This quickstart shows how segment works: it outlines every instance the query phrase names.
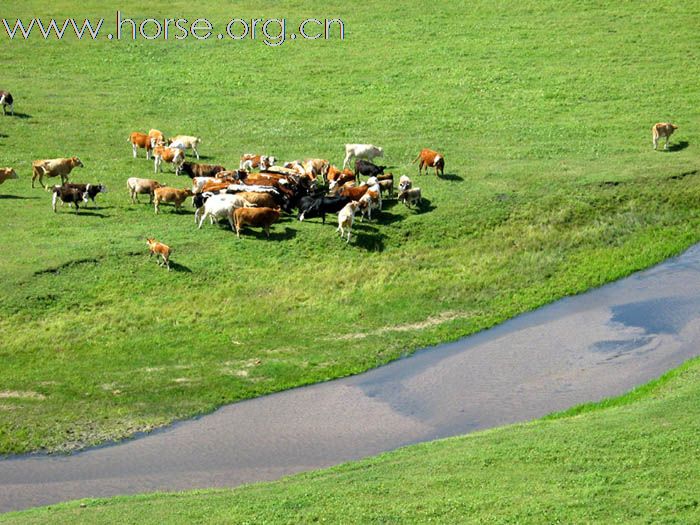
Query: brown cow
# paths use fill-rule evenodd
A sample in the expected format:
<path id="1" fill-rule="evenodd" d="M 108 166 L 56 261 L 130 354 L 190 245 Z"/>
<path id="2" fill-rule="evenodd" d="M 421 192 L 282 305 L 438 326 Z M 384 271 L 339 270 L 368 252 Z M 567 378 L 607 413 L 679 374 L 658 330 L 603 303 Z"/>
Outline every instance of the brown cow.
<path id="1" fill-rule="evenodd" d="M 82 163 L 78 157 L 72 157 L 70 158 L 62 158 L 38 160 L 33 161 L 32 166 L 33 175 L 32 178 L 32 188 L 34 188 L 34 181 L 38 178 L 42 188 L 47 188 L 43 183 L 43 176 L 49 177 L 60 176 L 63 185 L 68 181 L 68 176 L 75 167 L 83 167 Z"/>
<path id="2" fill-rule="evenodd" d="M 179 210 L 182 204 L 187 198 L 188 196 L 192 196 L 193 194 L 190 188 L 180 189 L 169 187 L 161 187 L 154 190 L 155 200 L 154 198 L 155 214 L 159 214 L 159 206 L 161 202 L 174 203 L 175 209 Z"/>
<path id="3" fill-rule="evenodd" d="M 0 168 L 0 184 L 4 183 L 6 180 L 13 179 L 18 179 L 18 176 L 13 168 Z"/>
<path id="4" fill-rule="evenodd" d="M 137 158 L 137 153 L 138 149 L 146 149 L 146 159 L 150 161 L 150 155 L 153 148 L 151 142 L 151 138 L 146 134 L 138 132 L 132 132 L 129 137 L 128 142 L 132 143 L 133 158 Z"/>
<path id="5" fill-rule="evenodd" d="M 349 187 L 345 186 L 340 190 L 339 195 L 345 197 L 349 198 L 354 201 L 358 201 L 367 192 L 370 187 L 367 185 L 363 185 L 355 187 Z"/>
<path id="6" fill-rule="evenodd" d="M 241 156 L 239 165 L 239 169 L 243 170 L 250 171 L 254 168 L 266 169 L 274 165 L 277 159 L 273 156 L 250 154 L 247 153 Z"/>
<path id="7" fill-rule="evenodd" d="M 420 158 L 419 171 L 419 175 L 421 175 L 424 166 L 426 170 L 426 174 L 429 167 L 434 167 L 436 176 L 438 176 L 438 170 L 440 171 L 440 175 L 444 175 L 444 162 L 445 164 L 444 156 L 435 151 L 425 148 L 420 153 L 413 163 L 417 162 Z"/>
<path id="8" fill-rule="evenodd" d="M 156 261 L 158 262 L 159 255 L 162 259 L 162 262 L 159 262 L 159 266 L 165 265 L 170 272 L 169 260 L 171 251 L 170 247 L 152 238 L 145 239 L 149 249 L 149 258 L 155 254 L 156 256 Z"/>
<path id="9" fill-rule="evenodd" d="M 243 226 L 248 225 L 255 227 L 262 227 L 269 239 L 271 225 L 280 218 L 280 208 L 236 208 L 233 213 L 235 226 L 237 237 L 240 237 L 240 232 Z"/>
<path id="10" fill-rule="evenodd" d="M 668 143 L 670 137 L 679 126 L 669 123 L 657 123 L 652 127 L 652 131 L 653 147 L 655 151 L 658 146 L 658 142 L 660 137 L 665 137 L 666 139 L 664 149 L 668 151 Z"/>

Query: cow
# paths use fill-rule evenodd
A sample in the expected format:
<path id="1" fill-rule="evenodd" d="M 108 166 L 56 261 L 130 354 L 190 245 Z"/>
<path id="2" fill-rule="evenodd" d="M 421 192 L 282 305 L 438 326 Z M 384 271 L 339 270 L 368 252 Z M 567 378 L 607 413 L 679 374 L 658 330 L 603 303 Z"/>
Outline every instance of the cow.
<path id="1" fill-rule="evenodd" d="M 179 210 L 182 204 L 188 197 L 193 195 L 193 194 L 190 188 L 180 189 L 169 187 L 160 187 L 154 190 L 154 201 L 155 213 L 158 214 L 160 203 L 173 203 L 176 210 Z"/>
<path id="2" fill-rule="evenodd" d="M 424 148 L 413 162 L 414 163 L 420 160 L 419 167 L 419 177 L 422 173 L 423 166 L 424 167 L 427 175 L 428 168 L 432 167 L 435 168 L 436 177 L 440 171 L 440 175 L 444 175 L 444 165 L 445 163 L 444 156 L 437 152 L 426 148 Z"/>
<path id="3" fill-rule="evenodd" d="M 379 180 L 378 183 L 381 193 L 387 193 L 389 197 L 392 197 L 394 193 L 394 183 L 393 179 L 387 179 Z"/>
<path id="4" fill-rule="evenodd" d="M 301 198 L 299 205 L 299 209 L 298 220 L 302 221 L 308 218 L 321 217 L 324 225 L 327 213 L 337 213 L 350 202 L 350 198 L 339 196 L 325 196 L 316 198 L 308 196 Z"/>
<path id="5" fill-rule="evenodd" d="M 653 146 L 654 150 L 657 150 L 659 139 L 661 137 L 665 137 L 666 139 L 664 150 L 668 150 L 668 145 L 670 137 L 679 126 L 669 123 L 656 123 L 652 128 L 652 134 Z"/>
<path id="6" fill-rule="evenodd" d="M 181 164 L 179 173 L 186 175 L 193 179 L 196 177 L 213 177 L 218 174 L 226 171 L 226 167 L 219 165 L 200 164 L 187 161 L 185 161 Z"/>
<path id="7" fill-rule="evenodd" d="M 399 191 L 405 191 L 411 188 L 412 186 L 412 182 L 410 178 L 408 176 L 402 175 L 399 180 Z"/>
<path id="8" fill-rule="evenodd" d="M 34 188 L 34 181 L 38 178 L 40 183 L 43 188 L 48 189 L 43 183 L 43 176 L 49 177 L 60 176 L 62 185 L 67 182 L 68 176 L 75 167 L 83 167 L 84 165 L 78 157 L 72 157 L 70 158 L 62 158 L 39 160 L 33 161 L 32 166 L 33 175 L 32 178 L 32 188 Z"/>
<path id="9" fill-rule="evenodd" d="M 154 193 L 156 189 L 162 187 L 163 185 L 157 181 L 150 179 L 145 179 L 132 177 L 127 180 L 127 187 L 130 193 L 130 196 L 132 203 L 138 203 L 138 194 L 150 194 L 149 204 L 153 202 Z"/>
<path id="10" fill-rule="evenodd" d="M 363 175 L 369 177 L 375 177 L 383 174 L 386 167 L 384 166 L 378 166 L 371 162 L 359 159 L 355 163 L 355 169 L 354 173 L 355 177 L 358 182 L 360 181 L 359 175 Z"/>
<path id="11" fill-rule="evenodd" d="M 13 96 L 9 92 L 4 90 L 0 90 L 0 105 L 2 105 L 3 111 L 3 115 L 7 115 L 6 108 L 8 105 L 12 116 L 14 116 L 14 112 L 13 103 L 14 103 Z"/>
<path id="12" fill-rule="evenodd" d="M 371 219 L 371 213 L 372 209 L 376 209 L 381 210 L 382 205 L 380 189 L 378 185 L 376 185 L 369 188 L 365 194 L 359 200 L 361 212 L 361 222 L 366 215 L 369 221 Z"/>
<path id="13" fill-rule="evenodd" d="M 275 165 L 277 159 L 273 156 L 251 154 L 247 153 L 242 155 L 240 159 L 239 169 L 249 171 L 255 168 L 259 168 L 263 170 Z"/>
<path id="14" fill-rule="evenodd" d="M 358 159 L 362 159 L 370 161 L 377 157 L 383 157 L 383 149 L 370 144 L 345 144 L 345 156 L 343 166 L 343 170 L 347 167 L 352 158 Z"/>
<path id="15" fill-rule="evenodd" d="M 7 180 L 13 179 L 17 179 L 19 178 L 17 174 L 13 168 L 0 168 L 0 184 L 4 183 Z"/>
<path id="16" fill-rule="evenodd" d="M 169 141 L 169 147 L 173 148 L 177 148 L 183 150 L 192 149 L 194 154 L 196 155 L 197 160 L 199 160 L 200 156 L 197 149 L 201 143 L 201 139 L 197 137 L 193 136 L 182 135 L 178 135 Z"/>
<path id="17" fill-rule="evenodd" d="M 157 146 L 161 145 L 165 145 L 165 139 L 163 133 L 160 131 L 155 129 L 151 129 L 148 134 L 150 138 L 151 144 L 151 148 L 153 149 Z"/>
<path id="18" fill-rule="evenodd" d="M 128 139 L 132 146 L 133 158 L 137 158 L 138 149 L 146 149 L 146 159 L 150 161 L 150 157 L 153 147 L 151 143 L 151 138 L 146 134 L 138 132 L 132 132 Z"/>
<path id="19" fill-rule="evenodd" d="M 155 173 L 162 172 L 162 163 L 165 162 L 172 164 L 175 168 L 175 174 L 178 175 L 180 168 L 184 161 L 184 151 L 177 148 L 171 148 L 163 146 L 156 146 L 153 151 L 154 165 L 154 169 Z"/>
<path id="20" fill-rule="evenodd" d="M 351 201 L 343 207 L 341 211 L 338 214 L 338 227 L 336 231 L 340 233 L 341 240 L 346 232 L 347 232 L 347 243 L 350 243 L 351 231 L 355 214 L 360 206 L 359 201 Z"/>
<path id="21" fill-rule="evenodd" d="M 206 218 L 209 217 L 212 225 L 215 219 L 227 218 L 233 231 L 235 228 L 233 220 L 233 214 L 236 209 L 241 208 L 252 208 L 256 206 L 238 195 L 222 194 L 208 196 L 204 203 L 195 213 L 195 222 L 200 214 L 201 216 L 198 227 L 201 228 Z"/>
<path id="22" fill-rule="evenodd" d="M 339 191 L 339 195 L 350 198 L 352 200 L 358 200 L 366 193 L 369 188 L 369 185 L 361 185 L 356 187 L 349 187 L 345 186 Z"/>
<path id="23" fill-rule="evenodd" d="M 275 194 L 268 192 L 252 192 L 249 191 L 236 194 L 242 198 L 258 207 L 263 207 L 274 208 L 280 205 L 282 199 L 276 199 Z"/>
<path id="24" fill-rule="evenodd" d="M 409 209 L 411 205 L 415 204 L 420 205 L 422 202 L 421 188 L 413 188 L 411 189 L 404 190 L 399 193 L 398 198 L 399 202 L 403 202 Z"/>
<path id="25" fill-rule="evenodd" d="M 354 172 L 348 169 L 345 169 L 337 175 L 334 179 L 330 181 L 329 190 L 334 191 L 337 187 L 341 187 L 349 182 L 353 182 L 356 180 Z"/>
<path id="26" fill-rule="evenodd" d="M 320 159 L 306 159 L 302 165 L 306 176 L 314 180 L 319 176 L 325 181 L 329 170 L 330 164 L 328 160 Z"/>
<path id="27" fill-rule="evenodd" d="M 156 260 L 158 263 L 159 257 L 163 260 L 159 264 L 159 266 L 166 266 L 169 272 L 171 269 L 169 264 L 169 260 L 171 252 L 171 248 L 163 243 L 159 242 L 152 238 L 147 238 L 146 243 L 149 249 L 149 258 L 156 254 Z"/>
<path id="28" fill-rule="evenodd" d="M 87 195 L 78 189 L 65 186 L 54 186 L 53 190 L 52 205 L 53 212 L 56 212 L 56 205 L 58 198 L 63 203 L 75 204 L 76 214 L 79 212 L 79 201 L 87 202 Z"/>
<path id="29" fill-rule="evenodd" d="M 255 227 L 262 227 L 269 239 L 271 225 L 280 218 L 280 207 L 276 208 L 238 208 L 234 210 L 233 216 L 237 237 L 240 238 L 240 232 L 244 225 L 249 225 Z"/>
<path id="30" fill-rule="evenodd" d="M 85 195 L 85 201 L 87 204 L 88 200 L 92 200 L 93 203 L 97 208 L 95 199 L 98 194 L 107 192 L 106 186 L 102 184 L 83 184 L 67 183 L 62 186 L 79 190 Z"/>

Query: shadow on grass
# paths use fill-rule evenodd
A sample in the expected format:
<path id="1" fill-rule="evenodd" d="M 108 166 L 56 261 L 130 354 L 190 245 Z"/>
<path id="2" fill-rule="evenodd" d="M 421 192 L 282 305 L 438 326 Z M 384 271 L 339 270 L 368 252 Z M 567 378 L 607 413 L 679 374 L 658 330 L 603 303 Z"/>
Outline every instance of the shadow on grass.
<path id="1" fill-rule="evenodd" d="M 252 229 L 248 227 L 244 227 L 241 231 L 241 239 L 245 237 L 253 237 L 265 241 L 278 241 L 289 240 L 297 236 L 297 230 L 290 228 L 284 228 L 284 231 L 275 230 L 275 226 L 273 225 L 268 239 L 263 229 L 259 228 Z M 232 235 L 236 235 L 234 231 Z"/>
<path id="2" fill-rule="evenodd" d="M 463 177 L 453 173 L 448 173 L 438 177 L 439 179 L 444 180 L 460 182 L 464 181 Z"/>
<path id="3" fill-rule="evenodd" d="M 47 274 L 58 274 L 61 270 L 84 264 L 98 264 L 99 260 L 95 258 L 83 258 L 69 261 L 60 265 L 42 270 L 35 271 L 33 274 L 35 276 L 39 276 Z"/>
<path id="4" fill-rule="evenodd" d="M 674 152 L 681 151 L 685 149 L 689 146 L 689 142 L 687 141 L 680 141 L 680 142 L 670 145 L 667 151 L 670 152 Z"/>
<path id="5" fill-rule="evenodd" d="M 0 199 L 10 199 L 27 200 L 31 199 L 35 200 L 40 198 L 38 197 L 31 197 L 15 195 L 1 195 L 0 193 Z"/>
<path id="6" fill-rule="evenodd" d="M 0 133 L 0 138 L 8 138 L 9 136 L 3 133 Z"/>
<path id="7" fill-rule="evenodd" d="M 187 273 L 192 273 L 192 270 L 188 267 L 184 265 L 171 261 L 170 262 L 170 269 L 176 272 Z"/>
<path id="8" fill-rule="evenodd" d="M 379 232 L 376 226 L 365 223 L 361 223 L 355 222 L 353 225 L 350 246 L 354 245 L 369 252 L 383 252 L 385 248 L 385 243 L 386 235 Z"/>
<path id="9" fill-rule="evenodd" d="M 70 212 L 73 214 L 83 217 L 85 216 L 90 217 L 95 217 L 103 219 L 109 217 L 109 215 L 106 215 L 98 212 L 81 209 L 77 214 L 74 212 Z"/>
<path id="10" fill-rule="evenodd" d="M 668 180 L 681 180 L 689 176 L 693 176 L 698 174 L 698 170 L 692 170 L 675 175 L 668 177 Z"/>
<path id="11" fill-rule="evenodd" d="M 14 118 L 25 119 L 31 119 L 32 117 L 32 115 L 20 112 L 15 112 L 14 114 Z M 7 116 L 11 117 L 13 116 L 8 114 Z"/>

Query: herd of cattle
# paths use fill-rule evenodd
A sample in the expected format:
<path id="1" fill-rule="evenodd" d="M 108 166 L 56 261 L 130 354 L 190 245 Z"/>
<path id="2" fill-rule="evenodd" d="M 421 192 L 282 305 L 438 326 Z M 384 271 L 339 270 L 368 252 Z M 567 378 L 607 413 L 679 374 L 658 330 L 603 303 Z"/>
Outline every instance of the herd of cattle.
<path id="1" fill-rule="evenodd" d="M 383 156 L 383 149 L 370 144 L 346 144 L 342 168 L 338 168 L 325 159 L 312 158 L 281 163 L 273 155 L 243 154 L 236 170 L 229 170 L 222 166 L 187 161 L 185 153 L 190 149 L 198 161 L 201 138 L 181 134 L 167 140 L 162 132 L 153 129 L 147 134 L 134 131 L 128 138 L 135 159 L 140 149 L 145 150 L 146 159 L 153 159 L 155 173 L 163 172 L 163 163 L 172 165 L 176 175 L 187 175 L 192 181 L 191 187 L 182 189 L 166 186 L 154 179 L 133 177 L 126 180 L 131 203 L 138 203 L 138 196 L 147 194 L 157 215 L 162 203 L 169 203 L 179 210 L 188 197 L 192 197 L 195 209 L 195 223 L 200 229 L 208 217 L 212 225 L 215 220 L 227 220 L 239 238 L 243 226 L 262 227 L 269 238 L 271 225 L 280 219 L 281 213 L 296 213 L 300 221 L 318 216 L 325 223 L 327 213 L 337 214 L 337 233 L 349 243 L 355 215 L 371 220 L 373 210 L 382 210 L 382 197 L 392 197 L 396 194 L 394 174 L 384 172 L 386 167 L 377 165 L 372 161 Z M 36 160 L 32 164 L 32 189 L 36 182 L 52 191 L 52 207 L 55 212 L 58 201 L 74 206 L 77 214 L 81 203 L 94 202 L 98 194 L 107 191 L 103 184 L 78 184 L 67 181 L 72 170 L 84 165 L 78 157 Z M 445 158 L 442 154 L 426 148 L 422 150 L 414 161 L 419 163 L 419 175 L 433 167 L 436 175 L 444 175 Z M 397 199 L 409 207 L 421 204 L 421 189 L 413 187 L 411 179 L 404 175 L 399 178 Z M 653 148 L 657 149 L 660 138 L 666 138 L 665 149 L 668 149 L 669 138 L 678 127 L 670 123 L 657 123 L 652 128 Z M 150 253 L 166 254 L 164 264 L 168 265 L 169 247 L 149 238 Z M 0 90 L 0 104 L 5 115 L 7 107 L 14 115 L 12 94 Z M 19 178 L 13 168 L 0 168 L 0 185 L 6 180 Z M 47 188 L 43 179 L 59 176 L 62 184 Z"/>
<path id="2" fill-rule="evenodd" d="M 394 197 L 394 175 L 372 161 L 383 156 L 383 149 L 370 144 L 346 144 L 343 168 L 338 168 L 325 159 L 312 158 L 281 163 L 273 155 L 243 154 L 236 170 L 228 170 L 225 166 L 187 162 L 185 152 L 190 149 L 199 160 L 198 148 L 202 142 L 198 137 L 180 135 L 167 140 L 161 131 L 153 129 L 147 133 L 133 132 L 129 138 L 134 159 L 143 148 L 147 159 L 153 158 L 155 174 L 161 172 L 165 163 L 172 165 L 176 174 L 188 176 L 192 182 L 191 188 L 168 187 L 153 179 L 133 177 L 127 180 L 127 186 L 132 203 L 138 203 L 139 195 L 148 195 L 157 215 L 163 203 L 171 203 L 177 211 L 190 196 L 195 208 L 195 223 L 200 229 L 208 217 L 212 224 L 217 220 L 227 220 L 238 237 L 244 226 L 261 227 L 269 238 L 271 225 L 279 219 L 282 213 L 296 213 L 299 221 L 319 216 L 325 224 L 326 214 L 335 213 L 338 217 L 338 233 L 350 243 L 352 225 L 357 213 L 371 221 L 373 210 L 381 210 L 383 196 Z M 444 155 L 425 148 L 413 162 L 419 162 L 419 174 L 431 167 L 435 169 L 436 175 L 444 173 Z M 403 175 L 399 181 L 398 200 L 409 207 L 421 204 L 421 189 L 412 187 L 412 181 Z M 354 160 L 354 171 L 347 167 Z M 64 200 L 60 192 L 57 198 Z"/>

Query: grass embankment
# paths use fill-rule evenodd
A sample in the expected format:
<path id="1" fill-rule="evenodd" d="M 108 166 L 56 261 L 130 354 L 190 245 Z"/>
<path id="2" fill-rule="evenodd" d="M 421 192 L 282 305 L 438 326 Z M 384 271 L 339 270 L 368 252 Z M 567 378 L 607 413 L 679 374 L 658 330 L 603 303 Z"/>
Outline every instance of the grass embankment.
<path id="1" fill-rule="evenodd" d="M 431 523 L 696 523 L 700 521 L 700 443 L 697 438 L 700 433 L 700 360 L 696 359 L 638 391 L 594 407 L 588 406 L 581 415 L 562 416 L 409 447 L 372 458 L 326 470 L 290 477 L 274 483 L 259 484 L 235 489 L 152 495 L 74 502 L 0 517 L 0 523 L 44 524 L 157 523 Z"/>
<path id="2" fill-rule="evenodd" d="M 259 42 L 196 41 L 168 42 L 12 41 L 0 38 L 0 56 L 6 65 L 2 87 L 14 92 L 18 116 L 1 118 L 0 165 L 13 165 L 22 178 L 0 186 L 3 288 L 0 298 L 0 453 L 67 450 L 125 436 L 245 398 L 363 371 L 423 347 L 469 334 L 556 299 L 618 278 L 679 252 L 700 239 L 698 152 L 699 87 L 695 67 L 700 41 L 697 6 L 668 2 L 654 3 L 653 14 L 632 4 L 515 2 L 511 4 L 445 2 L 397 5 L 371 1 L 360 9 L 343 2 L 306 2 L 302 11 L 287 1 L 266 8 L 247 0 L 230 7 L 173 2 L 166 8 L 128 1 L 119 5 L 125 17 L 208 17 L 218 24 L 233 16 L 340 16 L 346 21 L 346 41 L 288 42 L 274 50 Z M 348 247 L 337 238 L 332 225 L 284 218 L 269 241 L 250 231 L 239 241 L 223 226 L 194 229 L 192 211 L 155 215 L 149 206 L 129 204 L 124 181 L 131 176 L 152 177 L 152 164 L 131 158 L 128 133 L 153 128 L 202 136 L 204 161 L 234 166 L 243 151 L 270 152 L 285 160 L 315 155 L 341 163 L 345 142 L 370 142 L 383 146 L 394 174 L 416 174 L 410 162 L 424 145 L 444 152 L 448 176 L 416 179 L 428 201 L 419 213 L 389 202 L 377 221 L 356 227 L 357 239 Z M 74 171 L 74 182 L 102 181 L 110 188 L 97 211 L 51 213 L 49 194 L 28 184 L 32 159 L 79 155 L 87 167 Z M 3 17 L 113 17 L 113 12 L 97 1 L 44 3 L 33 0 L 6 3 Z M 146 257 L 145 236 L 153 236 L 171 245 L 177 272 L 164 272 Z M 680 124 L 672 152 L 653 152 L 649 127 L 662 119 Z M 175 186 L 186 183 L 167 173 L 157 178 Z"/>

